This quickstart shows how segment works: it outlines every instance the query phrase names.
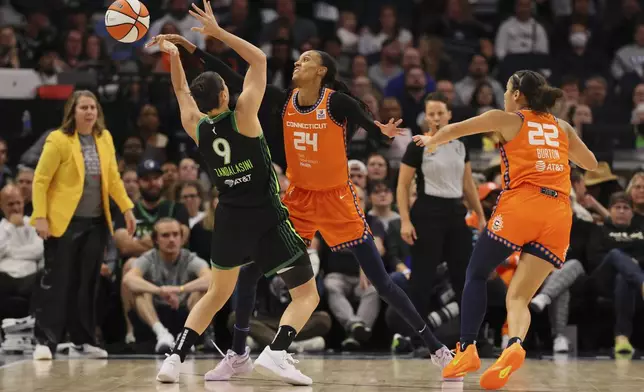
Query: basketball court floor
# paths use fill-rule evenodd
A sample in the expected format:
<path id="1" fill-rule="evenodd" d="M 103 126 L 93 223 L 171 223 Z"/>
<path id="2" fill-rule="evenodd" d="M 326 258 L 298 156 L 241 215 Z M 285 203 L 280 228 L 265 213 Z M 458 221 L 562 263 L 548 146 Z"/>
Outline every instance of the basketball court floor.
<path id="1" fill-rule="evenodd" d="M 461 382 L 441 382 L 439 371 L 427 360 L 393 357 L 386 355 L 330 355 L 310 356 L 298 355 L 300 369 L 315 380 L 312 387 L 294 387 L 277 381 L 265 380 L 255 372 L 247 377 L 229 382 L 203 382 L 203 375 L 219 361 L 212 357 L 189 358 L 183 365 L 180 384 L 160 384 L 154 380 L 163 358 L 142 356 L 132 357 L 118 357 L 102 360 L 67 359 L 63 357 L 51 362 L 35 362 L 24 357 L 0 357 L 0 392 L 27 392 L 36 391 L 69 392 L 110 391 L 155 392 L 203 391 L 216 392 L 256 392 L 265 391 L 284 392 L 288 391 L 317 392 L 471 391 L 480 390 L 478 376 L 484 368 L 492 364 L 491 360 L 484 360 L 482 370 Z M 562 356 L 553 358 L 527 360 L 523 368 L 517 372 L 503 390 L 544 392 L 585 391 L 599 392 L 610 391 L 644 391 L 644 361 L 638 360 L 598 358 L 594 359 L 579 359 Z"/>

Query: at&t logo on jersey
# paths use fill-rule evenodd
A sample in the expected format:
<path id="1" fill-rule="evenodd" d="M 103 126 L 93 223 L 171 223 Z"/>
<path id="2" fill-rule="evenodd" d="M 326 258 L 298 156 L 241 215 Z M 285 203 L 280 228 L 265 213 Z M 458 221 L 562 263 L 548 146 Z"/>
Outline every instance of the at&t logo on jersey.
<path id="1" fill-rule="evenodd" d="M 491 226 L 492 230 L 492 231 L 497 232 L 503 229 L 503 219 L 501 215 L 497 215 L 494 219 Z"/>
<path id="2" fill-rule="evenodd" d="M 224 181 L 224 184 L 228 185 L 229 187 L 233 187 L 241 183 L 245 183 L 250 182 L 251 178 L 251 174 L 249 174 L 233 179 L 228 179 Z"/>
<path id="3" fill-rule="evenodd" d="M 565 170 L 564 165 L 562 164 L 545 163 L 545 162 L 541 160 L 537 160 L 539 161 L 536 161 L 535 166 L 536 171 L 541 172 L 547 171 L 562 172 Z"/>

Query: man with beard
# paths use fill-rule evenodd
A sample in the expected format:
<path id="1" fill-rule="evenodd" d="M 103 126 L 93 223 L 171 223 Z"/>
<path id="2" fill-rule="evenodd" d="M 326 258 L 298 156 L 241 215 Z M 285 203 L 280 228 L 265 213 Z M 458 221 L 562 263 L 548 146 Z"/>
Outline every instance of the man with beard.
<path id="1" fill-rule="evenodd" d="M 141 162 L 137 169 L 138 180 L 141 197 L 135 204 L 133 212 L 137 222 L 137 228 L 132 238 L 128 235 L 123 216 L 117 214 L 114 224 L 115 229 L 114 236 L 115 242 L 121 256 L 125 261 L 122 270 L 124 275 L 130 270 L 134 259 L 154 247 L 152 236 L 154 226 L 161 218 L 170 217 L 176 219 L 181 225 L 183 246 L 187 243 L 190 231 L 188 227 L 189 218 L 187 210 L 182 204 L 167 200 L 162 197 L 163 179 L 163 172 L 159 163 L 153 160 L 148 159 Z M 126 319 L 127 329 L 126 342 L 134 342 L 133 328 L 127 316 L 133 302 L 131 293 L 126 286 L 121 285 L 121 296 Z"/>
<path id="2" fill-rule="evenodd" d="M 494 97 L 497 104 L 504 102 L 504 96 L 505 88 L 497 81 L 489 76 L 489 67 L 487 59 L 481 54 L 474 54 L 471 59 L 468 71 L 468 75 L 459 81 L 454 85 L 455 95 L 453 104 L 456 106 L 469 106 L 472 100 L 474 92 L 479 84 L 484 83 L 491 85 L 494 93 Z"/>
<path id="3" fill-rule="evenodd" d="M 421 133 L 420 124 L 424 121 L 425 103 L 424 99 L 427 94 L 427 79 L 424 70 L 418 66 L 414 66 L 405 71 L 405 91 L 400 102 L 403 114 L 403 126 L 410 128 L 414 136 Z"/>

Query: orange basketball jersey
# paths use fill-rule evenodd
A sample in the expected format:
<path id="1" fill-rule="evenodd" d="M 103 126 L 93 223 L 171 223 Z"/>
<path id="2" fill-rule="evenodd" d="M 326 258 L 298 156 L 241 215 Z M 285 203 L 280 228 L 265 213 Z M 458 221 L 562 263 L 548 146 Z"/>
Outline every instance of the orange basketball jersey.
<path id="1" fill-rule="evenodd" d="M 557 118 L 548 113 L 543 113 L 526 110 L 516 112 L 524 121 L 521 129 L 514 139 L 504 144 L 501 148 L 501 167 L 503 175 L 504 189 L 512 189 L 525 185 L 547 188 L 568 196 L 571 190 L 570 171 L 568 156 L 568 138 L 566 132 L 559 127 Z"/>
<path id="2" fill-rule="evenodd" d="M 328 109 L 329 105 L 329 98 L 334 90 L 324 88 L 317 103 L 311 109 L 304 111 L 297 104 L 298 89 L 294 89 L 285 106 L 283 114 L 283 121 L 285 152 L 287 163 L 287 176 L 292 184 L 297 187 L 309 190 L 318 190 L 331 189 L 348 184 L 348 163 L 346 155 L 345 124 L 341 124 L 331 117 Z"/>

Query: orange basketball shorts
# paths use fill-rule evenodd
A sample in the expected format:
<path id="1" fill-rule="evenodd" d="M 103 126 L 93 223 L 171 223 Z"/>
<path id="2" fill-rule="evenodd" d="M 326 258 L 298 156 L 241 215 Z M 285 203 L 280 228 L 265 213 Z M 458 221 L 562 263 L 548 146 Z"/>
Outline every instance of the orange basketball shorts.
<path id="1" fill-rule="evenodd" d="M 565 260 L 569 244 L 572 221 L 572 210 L 568 195 L 560 194 L 553 196 L 544 194 L 539 187 L 526 186 L 502 192 L 494 212 L 488 223 L 488 234 L 494 239 L 504 243 L 515 250 L 531 254 L 547 261 L 560 268 Z"/>
<path id="2" fill-rule="evenodd" d="M 288 208 L 291 222 L 299 235 L 309 244 L 318 230 L 326 242 L 333 251 L 353 246 L 363 242 L 371 237 L 371 232 L 366 221 L 364 213 L 360 207 L 353 183 L 348 182 L 347 185 L 332 189 L 315 191 L 299 188 L 291 184 L 284 195 L 282 202 Z"/>

